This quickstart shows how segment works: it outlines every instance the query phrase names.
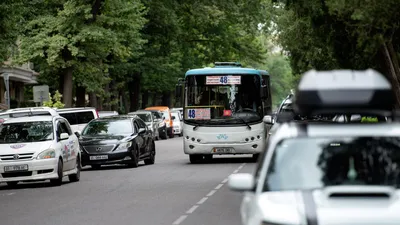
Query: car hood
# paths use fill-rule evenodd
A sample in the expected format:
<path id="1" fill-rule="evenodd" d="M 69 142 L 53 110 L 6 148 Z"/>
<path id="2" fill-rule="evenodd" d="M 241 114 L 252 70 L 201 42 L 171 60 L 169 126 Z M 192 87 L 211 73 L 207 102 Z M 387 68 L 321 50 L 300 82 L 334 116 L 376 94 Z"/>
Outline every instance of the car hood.
<path id="1" fill-rule="evenodd" d="M 118 143 L 127 141 L 132 139 L 135 136 L 117 135 L 100 135 L 94 136 L 89 135 L 85 136 L 81 136 L 79 140 L 79 142 L 83 145 L 101 145 L 118 144 Z"/>
<path id="2" fill-rule="evenodd" d="M 174 121 L 173 124 L 175 126 L 180 126 L 182 124 L 178 121 Z"/>
<path id="3" fill-rule="evenodd" d="M 269 192 L 263 193 L 258 196 L 257 203 L 257 207 L 263 220 L 273 223 L 284 224 L 306 224 L 306 215 L 309 215 L 305 206 L 310 207 L 310 199 L 315 205 L 314 210 L 309 210 L 317 215 L 318 225 L 337 225 L 341 224 L 352 225 L 361 225 L 370 224 L 389 225 L 400 224 L 400 202 L 398 198 L 400 191 L 385 187 L 372 186 L 368 187 L 364 186 L 353 186 L 343 192 L 344 188 L 339 186 L 335 191 L 331 191 L 337 187 L 311 191 L 309 197 L 304 197 L 303 192 L 299 191 Z M 376 197 L 377 194 L 388 194 L 389 197 Z M 357 193 L 365 195 L 360 198 L 360 195 L 356 196 Z M 367 195 L 375 196 L 373 199 Z"/>
<path id="4" fill-rule="evenodd" d="M 0 144 L 0 155 L 14 154 L 31 153 L 38 153 L 51 147 L 52 143 L 51 139 L 50 141 L 36 142 L 26 142 L 20 143 L 4 144 Z"/>

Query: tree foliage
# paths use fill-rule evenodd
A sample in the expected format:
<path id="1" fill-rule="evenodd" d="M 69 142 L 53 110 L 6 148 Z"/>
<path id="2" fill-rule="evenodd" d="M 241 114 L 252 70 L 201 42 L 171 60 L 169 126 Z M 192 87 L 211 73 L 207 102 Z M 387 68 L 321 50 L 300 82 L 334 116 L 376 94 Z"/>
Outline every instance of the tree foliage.
<path id="1" fill-rule="evenodd" d="M 361 69 L 374 68 L 380 71 L 390 78 L 396 92 L 398 103 L 400 103 L 400 87 L 399 83 L 400 71 L 398 58 L 400 50 L 399 40 L 400 10 L 400 5 L 397 0 L 377 0 L 369 1 L 355 0 L 351 1 L 333 0 L 306 0 L 302 1 L 282 0 L 276 0 L 273 21 L 278 24 L 279 39 L 284 48 L 289 52 L 292 67 L 295 73 L 301 73 L 312 68 L 320 70 L 326 70 L 342 68 L 349 69 Z"/>
<path id="2" fill-rule="evenodd" d="M 59 108 L 64 108 L 65 104 L 62 103 L 61 99 L 62 95 L 60 94 L 58 90 L 57 90 L 52 97 L 50 93 L 49 94 L 49 100 L 43 102 L 43 106 L 55 108 L 61 109 Z"/>

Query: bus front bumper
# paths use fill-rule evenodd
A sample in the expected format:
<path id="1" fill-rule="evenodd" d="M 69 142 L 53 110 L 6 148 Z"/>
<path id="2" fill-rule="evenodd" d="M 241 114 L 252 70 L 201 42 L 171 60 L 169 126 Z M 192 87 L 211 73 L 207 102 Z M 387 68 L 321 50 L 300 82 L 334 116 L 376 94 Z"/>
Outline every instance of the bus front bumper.
<path id="1" fill-rule="evenodd" d="M 265 142 L 261 139 L 249 142 L 243 143 L 196 143 L 196 142 L 184 139 L 184 154 L 208 154 L 223 155 L 246 154 L 258 154 L 262 152 L 265 148 Z"/>

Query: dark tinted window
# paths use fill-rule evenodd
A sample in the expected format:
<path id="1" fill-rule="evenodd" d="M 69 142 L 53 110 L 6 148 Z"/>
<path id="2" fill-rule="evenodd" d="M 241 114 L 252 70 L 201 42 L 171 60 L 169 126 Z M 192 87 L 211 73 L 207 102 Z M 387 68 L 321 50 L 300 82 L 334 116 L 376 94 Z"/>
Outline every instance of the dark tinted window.
<path id="1" fill-rule="evenodd" d="M 144 128 L 145 130 L 147 126 L 146 125 L 143 121 L 139 120 L 137 120 L 137 121 L 139 128 Z"/>
<path id="2" fill-rule="evenodd" d="M 321 188 L 326 186 L 339 185 L 389 185 L 398 188 L 400 183 L 400 137 L 360 137 L 358 138 L 307 138 L 289 139 L 284 141 L 276 147 L 275 151 L 268 169 L 268 173 L 264 187 L 264 191 L 269 191 L 292 190 Z"/>
<path id="3" fill-rule="evenodd" d="M 31 142 L 35 142 L 53 140 L 53 123 L 50 121 L 40 121 L 36 122 L 30 122 L 16 123 L 2 124 L 0 127 L 0 143 L 12 143 Z M 0 152 L 1 154 L 1 149 Z"/>
<path id="4" fill-rule="evenodd" d="M 114 135 L 123 134 L 128 134 L 133 133 L 133 127 L 130 119 L 123 119 L 119 120 L 95 120 L 91 122 L 86 126 L 82 132 L 83 135 L 105 135 L 116 134 Z"/>
<path id="5" fill-rule="evenodd" d="M 152 119 L 151 114 L 146 113 L 143 113 L 139 114 L 135 114 L 144 121 L 147 122 L 152 122 Z"/>
<path id="6" fill-rule="evenodd" d="M 85 124 L 89 123 L 93 118 L 94 120 L 94 115 L 92 111 L 84 111 L 80 112 L 70 112 L 66 113 L 60 112 L 59 114 L 63 117 L 67 119 L 71 126 L 72 125 L 81 124 Z"/>

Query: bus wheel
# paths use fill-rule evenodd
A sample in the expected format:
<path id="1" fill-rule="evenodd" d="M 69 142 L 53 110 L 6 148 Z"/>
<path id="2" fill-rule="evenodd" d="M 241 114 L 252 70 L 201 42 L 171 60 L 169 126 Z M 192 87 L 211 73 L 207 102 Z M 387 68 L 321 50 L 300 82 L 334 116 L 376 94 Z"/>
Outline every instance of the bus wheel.
<path id="1" fill-rule="evenodd" d="M 204 155 L 204 156 L 205 161 L 209 161 L 208 162 L 212 160 L 213 156 L 212 154 L 207 154 L 209 155 Z"/>
<path id="2" fill-rule="evenodd" d="M 190 162 L 193 164 L 195 164 L 200 163 L 203 158 L 203 156 L 201 155 L 189 155 Z"/>

